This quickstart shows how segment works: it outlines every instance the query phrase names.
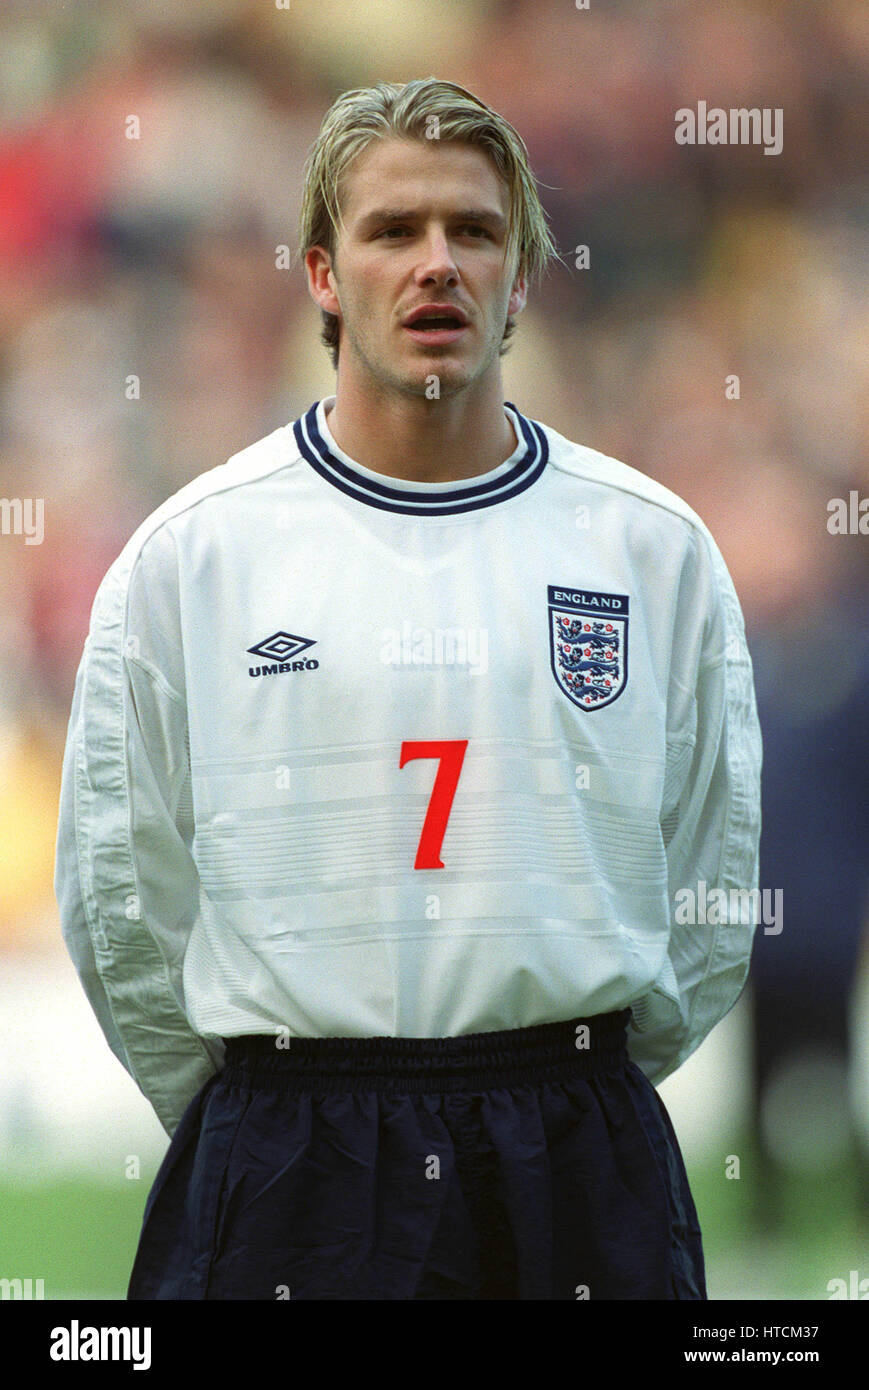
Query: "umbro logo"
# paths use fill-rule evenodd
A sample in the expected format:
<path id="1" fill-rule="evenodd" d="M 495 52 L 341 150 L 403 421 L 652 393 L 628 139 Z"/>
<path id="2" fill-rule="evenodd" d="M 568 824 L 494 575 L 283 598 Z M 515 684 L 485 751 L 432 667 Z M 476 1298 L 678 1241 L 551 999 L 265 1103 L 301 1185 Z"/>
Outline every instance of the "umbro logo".
<path id="1" fill-rule="evenodd" d="M 308 639 L 281 630 L 248 649 L 249 653 L 265 659 L 271 664 L 249 668 L 249 676 L 256 677 L 293 671 L 317 669 L 320 663 L 315 659 L 296 660 L 300 654 L 314 644 L 317 639 Z"/>
<path id="2" fill-rule="evenodd" d="M 287 661 L 315 643 L 315 639 L 307 639 L 282 631 L 278 631 L 268 638 L 248 649 L 249 653 L 268 659 L 282 661 Z"/>

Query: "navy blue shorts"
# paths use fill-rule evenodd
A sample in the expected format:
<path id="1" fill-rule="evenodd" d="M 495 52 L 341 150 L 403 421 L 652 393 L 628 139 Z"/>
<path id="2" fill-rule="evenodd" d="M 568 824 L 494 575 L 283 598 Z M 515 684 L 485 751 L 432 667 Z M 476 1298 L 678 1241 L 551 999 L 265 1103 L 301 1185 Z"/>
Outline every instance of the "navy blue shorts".
<path id="1" fill-rule="evenodd" d="M 441 1039 L 371 1038 L 280 1039 L 273 1036 L 227 1039 L 226 1064 L 198 1093 L 183 1116 L 150 1192 L 127 1298 L 133 1300 L 652 1299 L 705 1300 L 706 1295 L 700 1228 L 676 1137 L 658 1093 L 626 1053 L 627 1010 L 586 1019 Z"/>

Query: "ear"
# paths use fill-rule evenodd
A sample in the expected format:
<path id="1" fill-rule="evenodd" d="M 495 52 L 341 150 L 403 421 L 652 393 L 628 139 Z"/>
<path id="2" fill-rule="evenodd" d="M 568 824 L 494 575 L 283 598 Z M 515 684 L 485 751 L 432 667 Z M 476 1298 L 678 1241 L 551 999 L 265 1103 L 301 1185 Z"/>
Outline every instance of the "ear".
<path id="1" fill-rule="evenodd" d="M 522 311 L 527 301 L 527 275 L 518 273 L 514 282 L 509 301 L 507 313 L 508 317 L 513 317 Z"/>
<path id="2" fill-rule="evenodd" d="M 329 252 L 324 247 L 316 246 L 307 251 L 305 258 L 309 292 L 317 305 L 326 312 L 338 316 L 340 312 L 340 304 L 337 292 L 337 283 Z"/>

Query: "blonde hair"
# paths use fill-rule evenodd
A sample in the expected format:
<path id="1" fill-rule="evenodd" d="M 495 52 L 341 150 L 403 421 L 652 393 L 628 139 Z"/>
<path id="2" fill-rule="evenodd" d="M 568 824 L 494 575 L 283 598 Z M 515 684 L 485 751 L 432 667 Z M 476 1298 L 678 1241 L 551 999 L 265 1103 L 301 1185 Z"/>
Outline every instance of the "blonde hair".
<path id="1" fill-rule="evenodd" d="M 526 146 L 512 125 L 462 86 L 430 77 L 401 84 L 381 83 L 343 93 L 329 109 L 305 165 L 303 196 L 300 217 L 298 258 L 302 260 L 309 249 L 321 245 L 334 257 L 337 233 L 343 229 L 339 186 L 348 167 L 373 140 L 392 137 L 462 143 L 480 148 L 491 157 L 509 192 L 505 258 L 514 257 L 518 274 L 539 277 L 557 251 L 538 197 L 535 178 L 530 170 Z M 334 367 L 338 362 L 339 320 L 323 310 L 322 340 L 331 353 Z M 500 352 L 516 326 L 514 320 L 508 319 Z"/>

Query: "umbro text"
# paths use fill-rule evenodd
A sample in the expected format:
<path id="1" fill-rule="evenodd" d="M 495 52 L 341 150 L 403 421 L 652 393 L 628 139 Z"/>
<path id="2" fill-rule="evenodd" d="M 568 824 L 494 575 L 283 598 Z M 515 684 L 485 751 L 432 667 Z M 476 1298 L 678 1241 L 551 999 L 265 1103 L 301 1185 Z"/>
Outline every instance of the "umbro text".
<path id="1" fill-rule="evenodd" d="M 303 670 L 318 669 L 319 663 L 316 659 L 308 659 L 289 662 L 277 663 L 267 666 L 249 667 L 249 673 L 250 677 L 256 677 Z"/>

